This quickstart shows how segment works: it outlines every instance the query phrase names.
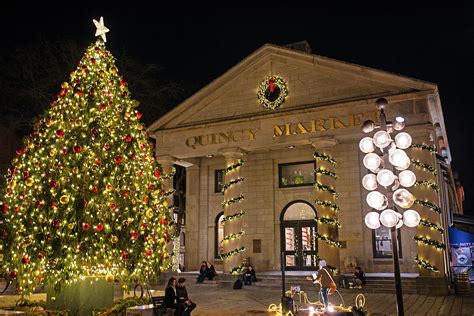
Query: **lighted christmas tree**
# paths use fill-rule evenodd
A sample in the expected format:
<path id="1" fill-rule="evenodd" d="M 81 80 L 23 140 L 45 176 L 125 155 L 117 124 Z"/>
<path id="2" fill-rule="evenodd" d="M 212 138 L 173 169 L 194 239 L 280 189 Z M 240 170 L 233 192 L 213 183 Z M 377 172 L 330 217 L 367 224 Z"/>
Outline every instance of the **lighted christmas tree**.
<path id="1" fill-rule="evenodd" d="M 0 194 L 0 272 L 16 281 L 18 294 L 26 295 L 32 292 L 37 286 L 45 284 L 58 286 L 75 282 L 88 276 L 106 276 L 108 281 L 119 280 L 123 284 L 146 283 L 164 269 L 167 262 L 166 243 L 168 239 L 169 218 L 165 198 L 171 192 L 164 192 L 161 188 L 161 180 L 167 175 L 161 175 L 161 168 L 154 159 L 153 145 L 148 142 L 144 127 L 139 120 L 141 115 L 136 109 L 138 102 L 132 100 L 125 81 L 118 73 L 114 58 L 105 46 L 105 28 L 101 17 L 100 23 L 96 21 L 98 40 L 87 49 L 76 70 L 71 73 L 69 82 L 64 82 L 58 95 L 44 115 L 35 125 L 34 132 L 24 140 L 25 148 L 18 151 L 7 176 L 6 186 Z"/>

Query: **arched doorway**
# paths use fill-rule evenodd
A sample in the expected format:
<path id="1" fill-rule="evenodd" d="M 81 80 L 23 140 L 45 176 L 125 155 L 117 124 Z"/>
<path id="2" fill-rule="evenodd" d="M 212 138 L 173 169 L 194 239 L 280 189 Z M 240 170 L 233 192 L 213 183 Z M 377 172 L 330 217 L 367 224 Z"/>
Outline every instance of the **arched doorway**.
<path id="1" fill-rule="evenodd" d="M 286 270 L 314 270 L 317 265 L 317 240 L 315 236 L 317 229 L 317 224 L 315 220 L 316 215 L 316 211 L 312 205 L 306 201 L 298 200 L 287 204 L 283 210 L 280 217 L 281 225 L 281 249 L 284 253 L 285 257 Z"/>

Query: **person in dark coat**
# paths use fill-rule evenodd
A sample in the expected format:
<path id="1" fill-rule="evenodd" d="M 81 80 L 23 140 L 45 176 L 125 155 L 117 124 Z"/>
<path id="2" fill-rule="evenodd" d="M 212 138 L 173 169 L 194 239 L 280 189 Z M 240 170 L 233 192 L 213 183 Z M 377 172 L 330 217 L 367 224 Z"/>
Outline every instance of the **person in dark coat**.
<path id="1" fill-rule="evenodd" d="M 174 316 L 182 316 L 183 314 L 184 306 L 180 302 L 177 295 L 176 288 L 177 283 L 176 279 L 173 277 L 169 279 L 167 286 L 165 290 L 165 298 L 164 302 L 166 307 L 169 308 L 174 308 L 175 310 Z"/>
<path id="2" fill-rule="evenodd" d="M 256 282 L 257 281 L 256 276 L 255 270 L 254 270 L 252 265 L 249 265 L 244 273 L 244 281 L 245 285 L 251 285 L 252 282 Z"/>
<path id="3" fill-rule="evenodd" d="M 355 270 L 355 272 L 353 276 L 353 281 L 355 285 L 355 287 L 361 289 L 363 284 L 365 284 L 365 277 L 364 273 L 360 267 L 356 267 Z"/>
<path id="4" fill-rule="evenodd" d="M 206 275 L 209 280 L 213 280 L 216 276 L 217 278 L 217 273 L 215 269 L 215 268 L 212 263 L 207 262 L 207 271 Z"/>
<path id="5" fill-rule="evenodd" d="M 208 265 L 206 261 L 202 261 L 199 271 L 199 276 L 198 274 L 197 282 L 199 283 L 203 282 L 207 275 L 208 271 Z"/>
<path id="6" fill-rule="evenodd" d="M 185 278 L 179 278 L 176 290 L 177 295 L 178 299 L 184 307 L 183 316 L 185 316 L 190 315 L 192 311 L 196 308 L 196 304 L 189 299 L 187 291 L 185 285 Z"/>

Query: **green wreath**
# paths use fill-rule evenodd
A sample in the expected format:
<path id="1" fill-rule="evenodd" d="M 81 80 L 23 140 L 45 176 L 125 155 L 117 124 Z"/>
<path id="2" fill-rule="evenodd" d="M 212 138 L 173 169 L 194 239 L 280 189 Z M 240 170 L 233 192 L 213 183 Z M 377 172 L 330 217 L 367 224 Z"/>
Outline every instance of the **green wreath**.
<path id="1" fill-rule="evenodd" d="M 283 102 L 288 94 L 288 89 L 286 84 L 284 80 L 279 76 L 269 76 L 259 85 L 258 90 L 258 98 L 261 104 L 266 108 L 274 110 L 280 107 Z"/>

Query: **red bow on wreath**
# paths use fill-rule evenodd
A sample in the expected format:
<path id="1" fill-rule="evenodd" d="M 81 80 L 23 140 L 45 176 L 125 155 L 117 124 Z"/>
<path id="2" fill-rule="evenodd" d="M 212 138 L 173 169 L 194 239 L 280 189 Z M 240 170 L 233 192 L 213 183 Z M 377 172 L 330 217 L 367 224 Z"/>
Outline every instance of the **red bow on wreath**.
<path id="1" fill-rule="evenodd" d="M 274 85 L 275 81 L 275 79 L 273 78 L 271 79 L 269 79 L 269 83 L 270 93 L 273 93 L 275 89 Z"/>

